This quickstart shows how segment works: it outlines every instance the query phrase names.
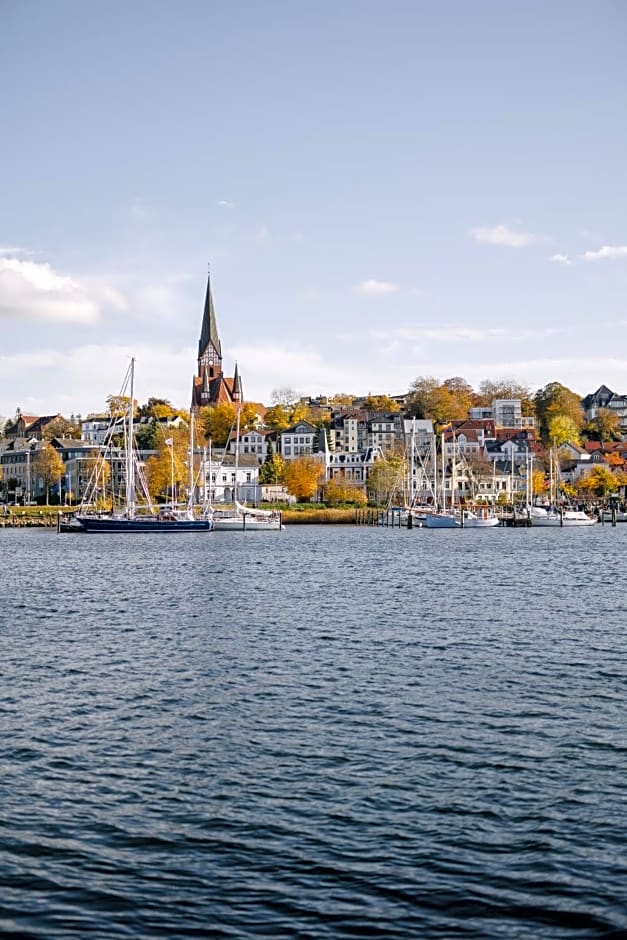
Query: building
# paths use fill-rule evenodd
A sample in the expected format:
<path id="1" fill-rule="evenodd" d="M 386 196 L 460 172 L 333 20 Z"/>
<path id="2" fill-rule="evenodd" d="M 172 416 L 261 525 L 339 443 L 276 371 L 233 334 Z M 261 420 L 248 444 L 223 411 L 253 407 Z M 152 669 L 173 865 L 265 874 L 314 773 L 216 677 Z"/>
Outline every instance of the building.
<path id="1" fill-rule="evenodd" d="M 218 333 L 214 306 L 211 289 L 210 276 L 208 276 L 204 310 L 198 349 L 198 358 L 197 373 L 193 380 L 191 409 L 195 412 L 201 407 L 226 403 L 232 403 L 243 400 L 242 384 L 236 364 L 233 378 L 226 377 L 223 372 L 221 345 Z"/>

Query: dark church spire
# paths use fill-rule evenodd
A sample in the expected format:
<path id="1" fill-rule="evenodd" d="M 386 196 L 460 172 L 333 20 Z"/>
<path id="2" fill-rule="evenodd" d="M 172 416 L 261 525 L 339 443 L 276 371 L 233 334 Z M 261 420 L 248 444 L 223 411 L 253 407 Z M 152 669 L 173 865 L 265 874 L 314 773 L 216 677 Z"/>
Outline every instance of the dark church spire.
<path id="1" fill-rule="evenodd" d="M 221 360 L 221 346 L 218 334 L 214 307 L 211 290 L 210 277 L 210 272 L 208 275 L 205 303 L 198 353 L 200 359 L 210 343 Z"/>

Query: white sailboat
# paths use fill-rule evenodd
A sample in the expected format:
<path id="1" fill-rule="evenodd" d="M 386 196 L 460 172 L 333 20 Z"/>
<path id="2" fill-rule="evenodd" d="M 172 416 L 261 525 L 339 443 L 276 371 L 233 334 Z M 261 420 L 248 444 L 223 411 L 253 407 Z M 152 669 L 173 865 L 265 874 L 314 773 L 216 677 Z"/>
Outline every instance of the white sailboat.
<path id="1" fill-rule="evenodd" d="M 441 509 L 435 512 L 426 514 L 423 525 L 428 528 L 493 528 L 500 524 L 498 517 L 488 508 L 474 511 L 464 507 L 455 505 L 455 496 L 457 481 L 457 458 L 455 436 L 453 436 L 453 446 L 451 484 L 451 505 L 449 510 L 446 506 L 446 475 L 445 442 L 444 433 L 441 435 L 441 456 L 442 470 L 441 489 Z"/>
<path id="2" fill-rule="evenodd" d="M 585 527 L 595 525 L 597 520 L 581 510 L 559 505 L 559 466 L 557 465 L 555 452 L 552 448 L 549 455 L 549 491 L 550 503 L 549 507 L 531 506 L 529 510 L 529 518 L 533 527 Z"/>
<path id="3" fill-rule="evenodd" d="M 211 506 L 211 516 L 214 529 L 218 531 L 249 531 L 264 532 L 280 530 L 284 528 L 280 511 L 270 510 L 264 510 L 242 504 L 238 499 L 238 480 L 240 436 L 240 408 L 238 402 L 236 422 L 235 461 L 234 509 L 217 509 Z"/>

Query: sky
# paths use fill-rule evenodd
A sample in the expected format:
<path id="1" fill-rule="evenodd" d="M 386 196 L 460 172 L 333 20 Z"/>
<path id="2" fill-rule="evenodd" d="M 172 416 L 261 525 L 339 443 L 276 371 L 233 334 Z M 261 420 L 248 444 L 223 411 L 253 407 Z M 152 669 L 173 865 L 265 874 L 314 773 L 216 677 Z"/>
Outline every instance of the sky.
<path id="1" fill-rule="evenodd" d="M 584 396 L 602 384 L 627 393 L 627 5 L 622 0 L 514 2 L 503 0 L 316 0 L 179 0 L 109 0 L 98 5 L 77 0 L 0 0 L 0 415 L 94 413 L 120 388 L 131 355 L 136 358 L 136 398 L 165 397 L 178 407 L 189 407 L 209 265 L 225 374 L 238 364 L 246 399 L 270 404 L 274 390 L 289 387 L 302 395 L 403 394 L 418 376 L 463 377 L 476 387 L 484 379 L 512 378 L 534 389 L 556 380 Z"/>

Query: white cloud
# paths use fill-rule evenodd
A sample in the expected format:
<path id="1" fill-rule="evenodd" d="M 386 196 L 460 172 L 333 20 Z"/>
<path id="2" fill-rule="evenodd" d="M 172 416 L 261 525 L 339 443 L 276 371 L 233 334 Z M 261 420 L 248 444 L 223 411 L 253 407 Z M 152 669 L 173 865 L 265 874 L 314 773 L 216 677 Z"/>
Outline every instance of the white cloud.
<path id="1" fill-rule="evenodd" d="M 615 259 L 623 257 L 627 257 L 627 246 L 604 246 L 596 251 L 586 251 L 583 257 L 587 261 L 595 261 L 605 259 Z"/>
<path id="2" fill-rule="evenodd" d="M 360 283 L 353 288 L 354 292 L 363 296 L 373 296 L 386 295 L 396 293 L 399 289 L 397 285 L 391 282 L 379 281 L 374 279 L 370 279 Z"/>
<path id="3" fill-rule="evenodd" d="M 0 355 L 0 373 L 4 379 L 0 401 L 0 414 L 13 414 L 17 406 L 27 413 L 40 414 L 60 412 L 67 415 L 73 412 L 85 414 L 103 409 L 107 395 L 118 393 L 131 356 L 136 357 L 136 378 L 135 395 L 141 403 L 151 396 L 165 397 L 181 408 L 188 408 L 190 399 L 192 375 L 195 369 L 195 349 L 191 347 L 174 350 L 164 347 L 156 347 L 137 344 L 133 346 L 88 344 L 62 350 L 40 349 L 9 355 Z"/>
<path id="4" fill-rule="evenodd" d="M 122 295 L 107 285 L 97 284 L 90 285 L 68 276 L 58 274 L 49 264 L 0 258 L 0 318 L 36 320 L 59 323 L 94 323 L 99 319 L 101 305 L 112 304 L 119 307 L 125 305 Z"/>
<path id="5" fill-rule="evenodd" d="M 235 203 L 225 200 L 219 200 L 217 203 L 218 206 L 225 208 L 231 209 L 235 207 Z"/>
<path id="6" fill-rule="evenodd" d="M 530 244 L 545 240 L 542 237 L 525 231 L 514 229 L 505 224 L 500 224 L 492 227 L 476 227 L 471 230 L 471 235 L 476 241 L 491 244 L 510 247 L 524 247 Z"/>
<path id="7" fill-rule="evenodd" d="M 552 262 L 567 266 L 572 264 L 571 260 L 567 255 L 563 254 L 554 254 L 550 259 Z"/>
<path id="8" fill-rule="evenodd" d="M 271 242 L 271 236 L 268 228 L 265 224 L 260 226 L 257 230 L 255 234 L 255 239 L 258 244 L 265 245 L 269 245 Z"/>
<path id="9" fill-rule="evenodd" d="M 27 255 L 31 253 L 26 250 L 16 246 L 0 246 L 0 257 L 8 256 L 13 255 Z"/>

